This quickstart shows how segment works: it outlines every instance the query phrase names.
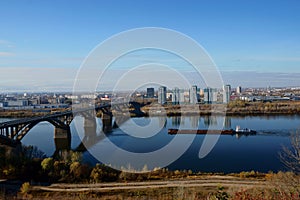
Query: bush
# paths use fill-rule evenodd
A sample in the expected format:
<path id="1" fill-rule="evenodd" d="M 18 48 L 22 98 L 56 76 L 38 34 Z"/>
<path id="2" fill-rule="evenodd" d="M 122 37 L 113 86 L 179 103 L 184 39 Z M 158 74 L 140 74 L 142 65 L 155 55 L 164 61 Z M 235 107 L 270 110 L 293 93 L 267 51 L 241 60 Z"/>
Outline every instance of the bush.
<path id="1" fill-rule="evenodd" d="M 119 179 L 125 181 L 136 181 L 138 177 L 139 174 L 127 172 L 122 171 L 119 176 Z"/>
<path id="2" fill-rule="evenodd" d="M 53 158 L 45 158 L 41 163 L 42 169 L 46 171 L 49 171 L 53 169 L 54 162 Z"/>
<path id="3" fill-rule="evenodd" d="M 99 164 L 95 164 L 97 165 L 92 169 L 90 176 L 91 182 L 110 182 L 118 180 L 120 173 L 121 172 L 114 169 L 113 169 L 104 165 Z"/>
<path id="4" fill-rule="evenodd" d="M 258 187 L 246 190 L 242 190 L 235 193 L 232 198 L 234 200 L 242 200 L 240 199 L 247 200 L 300 200 L 300 179 L 299 175 L 297 175 L 291 172 L 279 172 L 276 174 L 272 173 L 268 173 L 266 176 L 268 182 L 267 187 L 262 187 L 260 188 Z"/>
<path id="5" fill-rule="evenodd" d="M 26 183 L 23 183 L 20 189 L 20 192 L 23 194 L 27 194 L 29 192 L 30 188 L 30 183 L 28 182 L 24 182 Z"/>
<path id="6" fill-rule="evenodd" d="M 256 172 L 253 170 L 249 172 L 247 171 L 248 172 L 244 172 L 244 171 L 239 173 L 240 178 L 264 178 L 265 176 L 266 175 L 258 172 Z"/>
<path id="7" fill-rule="evenodd" d="M 223 190 L 226 189 L 222 186 L 219 186 L 218 189 L 218 191 L 207 199 L 212 200 L 228 200 L 230 197 L 228 193 Z"/>
<path id="8" fill-rule="evenodd" d="M 80 164 L 79 162 L 75 162 L 70 165 L 69 176 L 69 181 L 76 182 L 80 182 L 88 180 L 91 172 L 91 168 L 87 165 L 83 164 Z"/>

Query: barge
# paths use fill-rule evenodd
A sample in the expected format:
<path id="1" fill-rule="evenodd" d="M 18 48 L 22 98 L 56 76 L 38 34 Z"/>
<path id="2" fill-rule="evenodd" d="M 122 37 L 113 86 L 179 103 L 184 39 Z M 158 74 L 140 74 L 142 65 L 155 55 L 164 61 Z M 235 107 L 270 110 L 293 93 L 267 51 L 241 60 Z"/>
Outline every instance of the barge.
<path id="1" fill-rule="evenodd" d="M 256 133 L 256 131 L 249 129 L 241 129 L 238 125 L 236 129 L 236 130 L 231 129 L 225 130 L 216 130 L 200 129 L 196 130 L 188 129 L 168 129 L 168 134 L 172 135 L 179 134 L 200 134 L 198 135 L 213 134 L 230 135 L 255 135 Z"/>

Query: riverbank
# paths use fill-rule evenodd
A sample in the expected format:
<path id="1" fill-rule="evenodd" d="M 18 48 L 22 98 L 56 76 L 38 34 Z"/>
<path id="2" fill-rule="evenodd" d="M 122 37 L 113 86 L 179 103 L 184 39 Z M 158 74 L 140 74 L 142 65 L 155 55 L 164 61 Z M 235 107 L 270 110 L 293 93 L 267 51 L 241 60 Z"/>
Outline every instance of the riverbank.
<path id="1" fill-rule="evenodd" d="M 54 108 L 56 109 L 51 109 L 27 110 L 7 110 L 1 109 L 0 112 L 0 118 L 27 118 L 41 116 L 55 112 L 59 112 L 66 111 L 66 109 L 62 108 Z"/>
<path id="2" fill-rule="evenodd" d="M 145 116 L 175 116 L 206 115 L 213 115 L 211 114 L 220 115 L 234 116 L 261 115 L 295 115 L 300 114 L 300 102 L 296 101 L 280 102 L 251 102 L 237 101 L 233 101 L 228 104 L 201 104 L 191 105 L 187 104 L 177 105 L 166 105 L 162 106 L 156 103 L 151 104 L 143 107 L 141 109 L 145 114 Z M 0 112 L 0 118 L 27 118 L 32 117 L 41 116 L 55 112 L 61 112 L 67 109 L 51 109 L 39 110 L 38 112 L 34 110 L 3 110 L 3 108 Z M 132 116 L 134 117 L 134 113 Z"/>
<path id="3" fill-rule="evenodd" d="M 227 104 L 212 104 L 210 105 L 206 104 L 188 105 L 190 104 L 176 105 L 167 105 L 161 106 L 157 104 L 149 105 L 143 107 L 142 110 L 144 112 L 148 115 L 155 116 L 160 116 L 164 115 L 171 116 L 179 116 L 184 115 L 182 116 L 197 115 L 213 115 L 211 114 L 220 115 L 234 116 L 261 115 L 295 115 L 300 114 L 300 102 L 269 102 L 265 103 L 261 102 L 250 102 L 238 101 L 234 101 Z"/>

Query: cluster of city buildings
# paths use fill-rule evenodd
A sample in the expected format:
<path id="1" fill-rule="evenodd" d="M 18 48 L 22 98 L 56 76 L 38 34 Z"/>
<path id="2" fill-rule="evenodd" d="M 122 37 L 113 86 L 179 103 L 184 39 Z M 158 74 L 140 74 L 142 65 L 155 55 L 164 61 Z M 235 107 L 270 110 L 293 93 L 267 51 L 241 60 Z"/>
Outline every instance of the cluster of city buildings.
<path id="1" fill-rule="evenodd" d="M 93 99 L 101 101 L 110 101 L 112 98 L 112 93 L 107 92 L 105 93 L 86 93 L 75 95 L 71 93 L 58 93 L 60 94 L 54 93 L 18 93 L 0 94 L 0 108 L 5 109 L 43 109 L 64 108 L 68 108 L 73 103 L 77 103 L 81 102 L 86 99 L 88 100 Z"/>
<path id="2" fill-rule="evenodd" d="M 300 99 L 300 88 L 296 87 L 278 88 L 273 88 L 269 86 L 270 87 L 264 88 L 245 88 L 242 92 L 241 87 L 237 87 L 236 91 L 232 91 L 231 94 L 231 100 L 239 100 L 251 102 L 260 101 L 264 102 L 283 101 L 299 101 Z"/>
<path id="3" fill-rule="evenodd" d="M 300 100 L 300 88 L 243 88 L 240 86 L 233 88 L 229 85 L 225 85 L 221 88 L 211 88 L 209 87 L 201 89 L 195 85 L 188 89 L 181 89 L 176 87 L 172 89 L 162 86 L 156 89 L 152 87 L 147 88 L 147 90 L 134 93 L 132 96 L 134 100 L 139 100 L 140 97 L 144 101 L 157 102 L 162 105 L 169 104 L 177 105 L 178 104 L 207 104 L 228 103 L 233 100 L 254 101 L 262 101 L 266 102 L 277 101 L 281 101 Z M 35 109 L 68 108 L 73 103 L 80 102 L 84 99 L 93 99 L 99 102 L 112 101 L 110 100 L 118 101 L 116 100 L 124 101 L 128 96 L 128 92 L 99 92 L 97 93 L 84 93 L 76 95 L 69 93 L 61 93 L 57 94 L 51 93 L 34 93 L 26 94 L 28 93 L 19 94 L 21 93 L 0 94 L 0 108 L 5 109 Z"/>
<path id="4" fill-rule="evenodd" d="M 70 105 L 66 102 L 67 98 L 63 95 L 59 95 L 53 94 L 55 95 L 45 94 L 29 94 L 26 93 L 22 94 L 4 94 L 0 95 L 0 108 L 11 109 L 31 109 L 58 108 L 66 108 Z"/>
<path id="5" fill-rule="evenodd" d="M 230 101 L 231 91 L 231 86 L 229 85 L 224 85 L 222 89 L 210 88 L 209 87 L 202 90 L 195 85 L 188 89 L 189 90 L 184 89 L 180 89 L 176 87 L 172 90 L 169 90 L 164 86 L 159 87 L 157 92 L 157 96 L 155 94 L 154 88 L 147 88 L 147 93 L 146 97 L 150 98 L 154 98 L 157 97 L 159 104 L 163 105 L 169 102 L 176 105 L 177 104 L 191 104 L 204 103 L 208 104 L 217 103 L 227 103 Z"/>
<path id="6" fill-rule="evenodd" d="M 150 98 L 157 98 L 158 103 L 162 105 L 169 103 L 175 104 L 195 104 L 199 103 L 206 104 L 213 104 L 224 103 L 226 104 L 234 100 L 251 101 L 255 102 L 256 101 L 268 102 L 279 101 L 283 101 L 300 100 L 300 88 L 270 88 L 272 87 L 264 88 L 246 88 L 242 90 L 241 85 L 235 88 L 231 88 L 231 85 L 224 85 L 223 88 L 212 88 L 208 87 L 203 89 L 200 89 L 195 85 L 188 89 L 178 89 L 180 88 L 168 89 L 163 86 L 159 87 L 156 94 L 154 88 L 147 88 L 147 94 L 145 94 L 145 97 Z"/>

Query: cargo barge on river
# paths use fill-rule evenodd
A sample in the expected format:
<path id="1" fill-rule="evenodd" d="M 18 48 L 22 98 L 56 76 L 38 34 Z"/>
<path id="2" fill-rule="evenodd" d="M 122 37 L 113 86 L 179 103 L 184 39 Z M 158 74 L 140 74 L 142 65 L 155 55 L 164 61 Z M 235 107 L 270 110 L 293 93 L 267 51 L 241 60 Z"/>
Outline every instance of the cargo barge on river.
<path id="1" fill-rule="evenodd" d="M 208 134 L 213 134 L 230 135 L 255 135 L 256 133 L 256 131 L 247 128 L 243 129 L 241 129 L 238 125 L 236 129 L 236 130 L 231 129 L 225 130 L 212 130 L 208 129 L 204 130 L 200 129 L 196 130 L 188 129 L 168 129 L 168 134 L 172 135 L 179 134 L 197 134 L 201 135 Z"/>

